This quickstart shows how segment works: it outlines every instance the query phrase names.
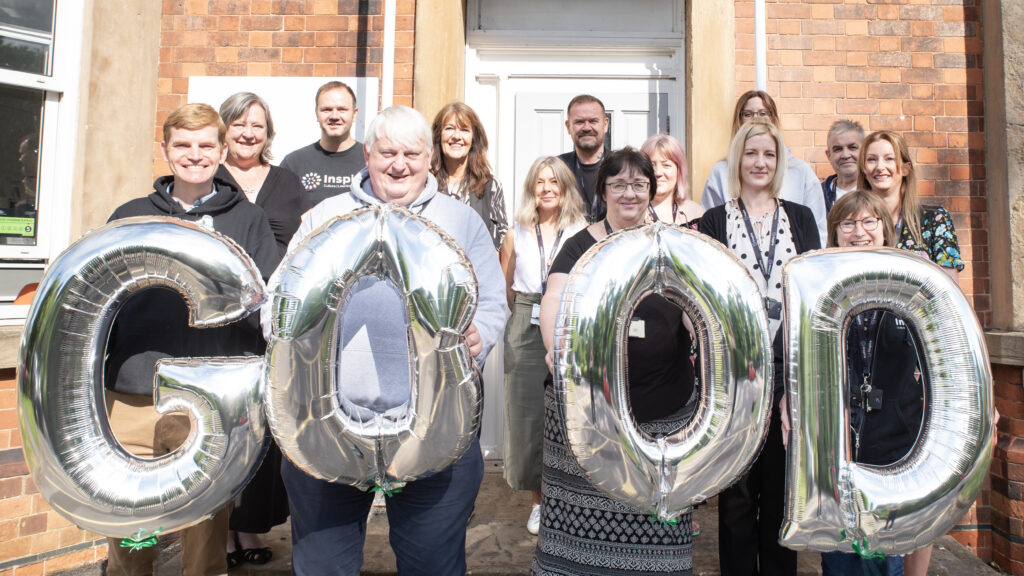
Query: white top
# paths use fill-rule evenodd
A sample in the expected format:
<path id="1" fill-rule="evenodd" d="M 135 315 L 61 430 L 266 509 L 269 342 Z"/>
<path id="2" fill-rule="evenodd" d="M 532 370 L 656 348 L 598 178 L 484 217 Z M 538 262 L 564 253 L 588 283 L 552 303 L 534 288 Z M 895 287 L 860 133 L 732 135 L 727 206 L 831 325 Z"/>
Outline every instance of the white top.
<path id="1" fill-rule="evenodd" d="M 541 293 L 541 275 L 540 256 L 535 228 L 528 228 L 516 223 L 513 227 L 516 262 L 513 278 L 512 291 L 526 293 Z M 545 257 L 553 262 L 554 258 L 565 244 L 567 240 L 586 226 L 585 222 L 578 223 L 564 230 L 557 247 L 559 249 L 552 254 L 553 245 L 544 246 Z"/>
<path id="2" fill-rule="evenodd" d="M 770 270 L 769 279 L 765 278 L 761 270 L 741 212 L 735 199 L 731 199 L 726 204 L 728 246 L 746 268 L 755 281 L 762 295 L 782 303 L 782 278 L 784 264 L 797 255 L 787 212 L 781 206 L 777 208 L 779 219 L 774 256 L 775 262 L 768 266 L 768 258 L 771 248 L 772 225 L 774 218 L 774 212 L 760 219 L 761 227 L 751 224 L 758 236 L 758 246 L 761 251 L 762 260 Z M 781 318 L 768 318 L 769 334 L 773 341 L 782 322 Z"/>

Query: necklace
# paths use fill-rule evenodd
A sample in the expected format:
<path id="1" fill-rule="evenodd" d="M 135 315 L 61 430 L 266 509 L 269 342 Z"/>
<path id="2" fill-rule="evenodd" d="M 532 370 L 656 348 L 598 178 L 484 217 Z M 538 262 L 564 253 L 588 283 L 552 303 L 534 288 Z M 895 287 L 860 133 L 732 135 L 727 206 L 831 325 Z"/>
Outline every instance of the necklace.
<path id="1" fill-rule="evenodd" d="M 269 172 L 269 167 L 260 164 L 248 170 L 244 170 L 238 167 L 227 165 L 230 172 L 250 202 L 254 202 L 265 180 L 266 176 Z"/>

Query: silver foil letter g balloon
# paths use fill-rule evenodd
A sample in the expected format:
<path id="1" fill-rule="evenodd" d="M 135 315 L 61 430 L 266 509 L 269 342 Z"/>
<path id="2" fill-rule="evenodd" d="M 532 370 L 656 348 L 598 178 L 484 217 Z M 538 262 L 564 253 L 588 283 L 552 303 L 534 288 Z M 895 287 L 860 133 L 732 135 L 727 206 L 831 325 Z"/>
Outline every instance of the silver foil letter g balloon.
<path id="1" fill-rule="evenodd" d="M 61 254 L 52 264 L 41 282 L 27 319 L 20 350 L 18 411 L 26 459 L 40 493 L 56 511 L 82 528 L 115 538 L 180 529 L 212 515 L 241 491 L 263 456 L 265 432 L 260 381 L 262 358 L 183 358 L 160 361 L 156 377 L 156 409 L 160 412 L 183 411 L 190 415 L 193 432 L 182 446 L 165 456 L 150 460 L 129 454 L 114 438 L 104 412 L 103 368 L 105 347 L 113 320 L 124 300 L 141 289 L 159 287 L 177 291 L 187 303 L 192 327 L 214 327 L 237 321 L 262 305 L 265 290 L 259 271 L 243 250 L 228 238 L 177 218 L 149 217 L 118 220 L 86 235 Z"/>
<path id="2" fill-rule="evenodd" d="M 477 281 L 469 260 L 453 239 L 433 223 L 402 208 L 384 205 L 363 208 L 326 222 L 291 251 L 272 279 L 271 328 L 267 353 L 267 410 L 271 429 L 282 451 L 296 466 L 312 476 L 365 489 L 376 487 L 387 492 L 455 462 L 473 441 L 479 425 L 482 400 L 478 371 L 462 336 L 472 320 L 477 300 Z M 396 291 L 404 311 L 409 357 L 401 359 L 401 368 L 389 367 L 384 372 L 400 371 L 412 382 L 407 412 L 387 415 L 376 411 L 370 419 L 355 416 L 340 389 L 341 345 L 338 334 L 352 298 L 366 278 L 382 280 Z"/>
<path id="3" fill-rule="evenodd" d="M 754 461 L 766 436 L 772 385 L 772 355 L 763 300 L 755 282 L 739 261 L 721 245 L 691 231 L 657 223 L 616 233 L 592 247 L 573 268 L 563 292 L 555 330 L 555 385 L 559 396 L 567 441 L 578 463 L 595 486 L 614 497 L 668 521 L 731 485 Z M 692 320 L 701 349 L 701 397 L 693 418 L 680 430 L 663 438 L 651 438 L 637 427 L 629 407 L 625 354 L 627 326 L 637 302 L 652 291 L 676 303 Z"/>

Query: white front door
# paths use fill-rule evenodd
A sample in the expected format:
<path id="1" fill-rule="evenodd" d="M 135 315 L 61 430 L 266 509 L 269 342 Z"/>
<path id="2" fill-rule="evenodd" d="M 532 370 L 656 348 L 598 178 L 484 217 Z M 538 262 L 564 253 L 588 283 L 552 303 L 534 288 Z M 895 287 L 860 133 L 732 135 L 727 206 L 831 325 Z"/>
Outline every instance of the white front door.
<path id="1" fill-rule="evenodd" d="M 677 45 L 644 48 L 583 50 L 567 47 L 538 49 L 503 46 L 467 47 L 466 101 L 479 115 L 487 132 L 490 145 L 488 157 L 504 189 L 508 218 L 513 221 L 526 172 L 533 161 L 540 155 L 556 155 L 573 149 L 565 127 L 566 107 L 573 96 L 586 92 L 602 100 L 611 119 L 607 143 L 613 150 L 628 145 L 639 147 L 648 136 L 667 131 L 683 142 L 683 83 L 682 44 Z M 504 420 L 503 343 L 498 343 L 488 360 L 484 374 L 485 388 L 485 406 L 482 425 L 481 443 L 486 459 L 501 459 L 503 450 Z"/>

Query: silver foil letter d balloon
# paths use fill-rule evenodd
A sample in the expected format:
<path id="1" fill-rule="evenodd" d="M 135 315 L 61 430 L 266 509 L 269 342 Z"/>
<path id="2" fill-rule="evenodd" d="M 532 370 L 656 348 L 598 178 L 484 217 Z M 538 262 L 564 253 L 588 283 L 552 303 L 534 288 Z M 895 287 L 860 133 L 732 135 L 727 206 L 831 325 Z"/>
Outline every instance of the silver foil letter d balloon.
<path id="1" fill-rule="evenodd" d="M 991 458 L 994 426 L 991 372 L 983 334 L 973 310 L 955 282 L 936 265 L 909 252 L 887 248 L 872 250 L 834 249 L 792 259 L 784 271 L 791 434 L 789 445 L 786 512 L 780 542 L 788 548 L 869 553 L 904 554 L 933 542 L 951 528 L 970 508 L 985 478 Z M 915 444 L 901 460 L 886 467 L 854 463 L 848 432 L 849 406 L 845 356 L 847 328 L 855 316 L 872 308 L 890 311 L 900 317 L 916 336 L 924 393 L 924 421 Z"/>
<path id="2" fill-rule="evenodd" d="M 179 529 L 211 516 L 241 491 L 262 459 L 265 434 L 261 388 L 262 358 L 179 358 L 159 361 L 156 377 L 156 411 L 184 411 L 191 417 L 192 433 L 184 444 L 169 454 L 152 460 L 127 453 L 113 435 L 104 412 L 103 366 L 106 342 L 115 316 L 127 297 L 145 288 L 160 287 L 177 291 L 189 307 L 191 325 L 198 328 L 218 326 L 238 321 L 263 304 L 264 286 L 259 271 L 244 251 L 229 238 L 176 218 L 149 217 L 118 220 L 82 237 L 53 262 L 39 286 L 21 342 L 18 411 L 26 459 L 40 493 L 56 511 L 84 529 L 112 537 L 129 537 Z"/>

